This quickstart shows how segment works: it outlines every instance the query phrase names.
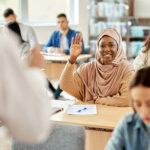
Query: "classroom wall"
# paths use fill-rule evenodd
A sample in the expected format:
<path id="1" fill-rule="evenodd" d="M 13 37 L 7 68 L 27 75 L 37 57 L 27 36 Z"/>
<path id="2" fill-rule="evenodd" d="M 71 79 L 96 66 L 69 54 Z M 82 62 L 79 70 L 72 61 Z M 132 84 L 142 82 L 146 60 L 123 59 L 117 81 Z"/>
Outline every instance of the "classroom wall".
<path id="1" fill-rule="evenodd" d="M 139 17 L 149 17 L 150 19 L 150 12 L 149 14 L 150 4 L 150 0 L 134 0 L 134 16 Z"/>

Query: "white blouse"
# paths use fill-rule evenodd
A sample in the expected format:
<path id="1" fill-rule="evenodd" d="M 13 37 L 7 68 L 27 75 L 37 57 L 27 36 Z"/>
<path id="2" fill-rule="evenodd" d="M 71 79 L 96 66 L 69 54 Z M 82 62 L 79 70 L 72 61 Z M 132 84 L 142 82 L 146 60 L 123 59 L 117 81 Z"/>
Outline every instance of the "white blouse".
<path id="1" fill-rule="evenodd" d="M 133 63 L 133 64 L 135 71 L 136 71 L 144 67 L 149 66 L 150 66 L 150 50 L 149 50 L 145 53 L 143 52 L 144 48 L 142 49 L 141 49 L 138 55 L 135 59 Z"/>

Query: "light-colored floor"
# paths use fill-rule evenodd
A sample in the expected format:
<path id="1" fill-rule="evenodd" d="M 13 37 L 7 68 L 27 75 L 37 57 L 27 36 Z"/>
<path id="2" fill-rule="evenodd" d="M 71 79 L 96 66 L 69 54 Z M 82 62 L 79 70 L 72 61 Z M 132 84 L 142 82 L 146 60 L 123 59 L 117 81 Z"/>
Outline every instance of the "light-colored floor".
<path id="1" fill-rule="evenodd" d="M 5 128 L 4 127 L 0 127 L 0 150 L 9 150 L 10 148 L 10 137 L 7 133 Z M 62 92 L 61 95 L 63 97 L 58 98 L 61 100 L 69 100 L 76 101 L 74 97 L 71 96 L 65 92 Z M 58 80 L 51 80 L 51 82 L 54 86 L 56 89 L 58 85 Z M 48 92 L 49 98 L 52 99 L 53 99 L 53 94 L 50 92 Z"/>

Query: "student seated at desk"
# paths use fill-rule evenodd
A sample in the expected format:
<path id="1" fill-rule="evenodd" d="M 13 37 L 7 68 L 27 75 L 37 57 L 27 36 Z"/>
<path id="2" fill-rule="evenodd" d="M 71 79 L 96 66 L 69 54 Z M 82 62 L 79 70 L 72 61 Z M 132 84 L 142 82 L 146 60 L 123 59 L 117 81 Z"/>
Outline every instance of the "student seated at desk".
<path id="1" fill-rule="evenodd" d="M 70 49 L 72 37 L 75 37 L 76 34 L 80 32 L 73 30 L 68 26 L 69 22 L 67 19 L 66 15 L 62 13 L 57 15 L 57 22 L 58 28 L 59 30 L 54 31 L 50 37 L 49 41 L 48 42 L 44 47 L 44 49 L 43 47 L 44 52 L 53 53 L 61 53 L 70 54 Z M 85 53 L 83 39 L 82 41 L 82 53 Z"/>
<path id="2" fill-rule="evenodd" d="M 14 22 L 8 22 L 4 28 L 4 33 L 5 33 L 9 35 L 11 35 L 13 31 L 14 34 L 15 32 L 16 38 L 20 39 L 19 40 L 19 53 L 21 57 L 22 61 L 23 59 L 24 61 L 27 56 L 30 50 L 30 46 L 28 42 L 24 41 L 22 37 L 21 32 L 19 25 L 16 21 L 12 21 Z"/>
<path id="3" fill-rule="evenodd" d="M 149 150 L 150 148 L 150 67 L 149 67 L 138 70 L 130 85 L 131 101 L 132 106 L 134 111 L 134 113 L 126 115 L 120 122 L 113 132 L 112 136 L 107 145 L 105 149 L 106 150 Z"/>
<path id="4" fill-rule="evenodd" d="M 133 64 L 135 71 L 136 71 L 144 67 L 149 66 L 150 66 L 150 35 L 149 35 L 146 40 L 144 44 L 144 45 L 140 51 L 138 55 L 135 59 L 133 63 Z"/>
<path id="5" fill-rule="evenodd" d="M 122 42 L 120 34 L 114 29 L 107 29 L 100 33 L 97 41 L 96 60 L 88 63 L 83 64 L 74 72 L 75 63 L 77 58 L 80 54 L 82 49 L 81 35 L 76 35 L 75 42 L 73 38 L 70 53 L 70 57 L 62 74 L 60 80 L 60 85 L 61 89 L 62 89 L 78 99 L 85 102 L 99 103 L 102 104 L 116 106 L 128 106 L 128 100 L 129 96 L 128 92 L 128 88 L 130 80 L 134 72 L 133 67 L 127 60 L 126 56 L 124 53 L 122 46 Z"/>
<path id="6" fill-rule="evenodd" d="M 32 48 L 38 44 L 38 43 L 35 32 L 34 31 L 32 27 L 24 24 L 20 22 L 17 21 L 17 16 L 11 8 L 7 8 L 4 12 L 3 14 L 4 18 L 7 23 L 10 22 L 15 22 L 13 21 L 17 22 L 17 23 L 19 26 L 22 37 L 23 40 L 29 43 L 30 47 Z"/>

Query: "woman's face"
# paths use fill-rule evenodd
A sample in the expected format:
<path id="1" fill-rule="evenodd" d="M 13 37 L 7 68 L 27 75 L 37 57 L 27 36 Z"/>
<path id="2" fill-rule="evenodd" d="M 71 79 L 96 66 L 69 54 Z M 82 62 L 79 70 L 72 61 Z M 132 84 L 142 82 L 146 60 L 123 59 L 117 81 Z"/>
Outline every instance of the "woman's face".
<path id="1" fill-rule="evenodd" d="M 150 125 L 150 87 L 140 86 L 136 86 L 138 87 L 133 87 L 135 88 L 131 89 L 131 97 L 133 102 L 133 106 L 138 114 L 139 114 L 140 118 L 146 123 L 149 123 Z"/>
<path id="2" fill-rule="evenodd" d="M 108 36 L 104 36 L 104 38 L 103 36 L 99 43 L 99 49 L 101 60 L 103 64 L 109 64 L 115 59 L 118 48 L 117 42 L 112 38 Z"/>

